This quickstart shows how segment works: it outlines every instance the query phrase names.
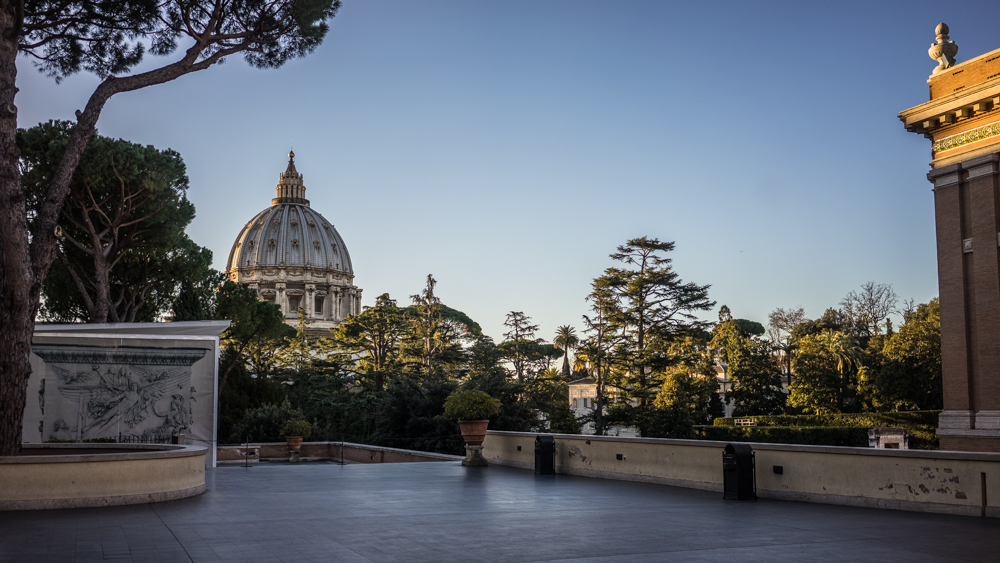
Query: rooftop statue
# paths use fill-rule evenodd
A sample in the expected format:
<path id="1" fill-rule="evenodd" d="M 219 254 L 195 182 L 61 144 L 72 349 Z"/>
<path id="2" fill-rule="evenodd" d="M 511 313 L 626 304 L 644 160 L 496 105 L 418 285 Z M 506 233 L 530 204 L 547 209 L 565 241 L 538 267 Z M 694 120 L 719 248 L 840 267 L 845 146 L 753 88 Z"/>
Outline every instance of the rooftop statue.
<path id="1" fill-rule="evenodd" d="M 943 22 L 938 24 L 935 30 L 937 42 L 932 44 L 928 51 L 929 56 L 940 63 L 932 72 L 932 76 L 941 72 L 955 65 L 956 61 L 955 56 L 958 52 L 959 48 L 955 42 L 950 40 L 949 33 L 949 27 Z"/>

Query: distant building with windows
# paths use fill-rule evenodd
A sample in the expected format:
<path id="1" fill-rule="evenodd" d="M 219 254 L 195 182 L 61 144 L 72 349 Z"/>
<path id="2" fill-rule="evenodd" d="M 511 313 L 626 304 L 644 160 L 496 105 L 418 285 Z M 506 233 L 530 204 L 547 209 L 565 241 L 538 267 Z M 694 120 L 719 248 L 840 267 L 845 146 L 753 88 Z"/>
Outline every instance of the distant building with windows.
<path id="1" fill-rule="evenodd" d="M 597 406 L 597 385 L 593 378 L 588 377 L 569 382 L 569 398 L 570 408 L 574 417 L 579 418 L 593 413 Z M 614 436 L 636 437 L 638 434 L 635 428 L 615 425 L 607 429 L 607 434 Z M 581 434 L 594 434 L 596 429 L 592 421 L 581 426 Z M 607 385 L 606 390 L 613 393 L 618 389 Z"/>
<path id="2" fill-rule="evenodd" d="M 722 401 L 725 417 L 732 417 L 734 405 L 733 401 L 727 401 L 727 397 L 732 388 L 732 382 L 729 378 L 728 373 L 728 364 L 720 360 L 716 360 L 713 366 L 713 371 L 715 372 L 718 385 L 718 392 Z"/>

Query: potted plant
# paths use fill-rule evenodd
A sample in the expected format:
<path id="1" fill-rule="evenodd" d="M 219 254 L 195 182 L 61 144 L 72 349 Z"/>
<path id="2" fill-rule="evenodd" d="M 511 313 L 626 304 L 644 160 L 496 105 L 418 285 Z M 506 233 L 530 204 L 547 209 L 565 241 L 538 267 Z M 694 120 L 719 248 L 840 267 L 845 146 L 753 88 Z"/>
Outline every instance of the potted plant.
<path id="1" fill-rule="evenodd" d="M 311 435 L 311 427 L 310 423 L 304 420 L 289 420 L 283 425 L 281 432 L 286 436 L 286 441 L 290 455 L 290 461 L 298 461 L 298 454 L 303 440 Z"/>
<path id="2" fill-rule="evenodd" d="M 448 396 L 444 404 L 444 413 L 446 417 L 458 421 L 463 438 L 466 444 L 466 458 L 462 461 L 462 465 L 488 465 L 482 454 L 483 442 L 485 438 L 489 422 L 488 418 L 499 413 L 501 408 L 501 402 L 482 391 L 470 389 L 461 389 L 455 391 Z"/>

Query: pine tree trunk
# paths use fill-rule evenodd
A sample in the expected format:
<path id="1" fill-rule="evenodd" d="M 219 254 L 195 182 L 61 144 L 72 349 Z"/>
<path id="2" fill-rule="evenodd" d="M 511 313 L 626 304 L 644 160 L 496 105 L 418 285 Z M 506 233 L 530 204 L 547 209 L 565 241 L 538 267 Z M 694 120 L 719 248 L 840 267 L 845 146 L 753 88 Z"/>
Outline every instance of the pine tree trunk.
<path id="1" fill-rule="evenodd" d="M 24 408 L 28 379 L 31 372 L 29 360 L 35 313 L 38 306 L 40 281 L 34 279 L 30 259 L 25 200 L 21 187 L 18 164 L 19 154 L 15 140 L 17 117 L 14 102 L 16 92 L 16 66 L 17 44 L 14 31 L 16 14 L 13 2 L 3 2 L 0 6 L 0 456 L 18 455 L 20 451 Z"/>

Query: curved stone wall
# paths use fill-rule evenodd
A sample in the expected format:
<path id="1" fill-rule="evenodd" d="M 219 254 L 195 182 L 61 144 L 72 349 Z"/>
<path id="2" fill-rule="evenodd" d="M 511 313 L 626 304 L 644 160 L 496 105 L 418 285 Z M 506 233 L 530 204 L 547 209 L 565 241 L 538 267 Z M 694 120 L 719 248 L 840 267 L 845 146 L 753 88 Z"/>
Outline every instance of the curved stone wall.
<path id="1" fill-rule="evenodd" d="M 107 506 L 146 503 L 180 499 L 203 493 L 205 489 L 205 465 L 206 447 L 180 445 L 91 444 L 27 444 L 21 456 L 0 457 L 0 510 L 26 510 Z"/>

